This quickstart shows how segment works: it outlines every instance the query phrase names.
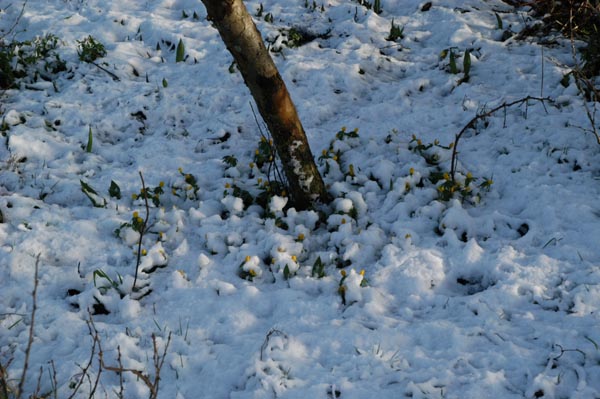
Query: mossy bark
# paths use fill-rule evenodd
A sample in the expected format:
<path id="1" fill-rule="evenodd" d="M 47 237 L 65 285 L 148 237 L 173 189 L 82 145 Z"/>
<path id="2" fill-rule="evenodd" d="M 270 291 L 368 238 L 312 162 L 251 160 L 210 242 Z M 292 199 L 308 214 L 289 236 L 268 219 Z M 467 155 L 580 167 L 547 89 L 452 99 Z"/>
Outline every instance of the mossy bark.
<path id="1" fill-rule="evenodd" d="M 285 84 L 264 44 L 261 35 L 246 8 L 241 0 L 202 0 L 207 10 L 208 18 L 218 30 L 223 41 L 233 57 L 257 105 L 258 109 L 272 136 L 275 147 L 280 158 L 288 183 L 292 205 L 299 209 L 306 209 L 316 201 L 326 202 L 330 199 L 317 168 L 302 125 Z"/>

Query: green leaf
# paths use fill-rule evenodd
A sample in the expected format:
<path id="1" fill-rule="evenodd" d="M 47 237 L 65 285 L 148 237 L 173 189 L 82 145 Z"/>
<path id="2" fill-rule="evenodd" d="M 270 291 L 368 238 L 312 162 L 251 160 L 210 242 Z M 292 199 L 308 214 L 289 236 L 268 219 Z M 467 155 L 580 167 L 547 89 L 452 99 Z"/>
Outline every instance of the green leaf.
<path id="1" fill-rule="evenodd" d="M 99 269 L 98 269 L 93 272 L 93 282 L 95 287 L 97 286 L 96 281 L 96 277 L 101 278 L 106 280 L 112 287 L 117 288 L 118 284 L 109 277 L 103 270 Z"/>
<path id="2" fill-rule="evenodd" d="M 180 62 L 184 61 L 185 55 L 185 48 L 182 39 L 180 39 L 177 46 L 176 53 L 176 62 Z"/>
<path id="3" fill-rule="evenodd" d="M 450 72 L 453 74 L 457 74 L 458 72 L 458 70 L 456 64 L 456 56 L 453 50 L 450 50 L 449 57 L 450 55 L 450 64 L 449 62 Z"/>
<path id="4" fill-rule="evenodd" d="M 98 195 L 98 194 L 91 186 L 84 182 L 85 181 L 80 180 L 81 188 L 84 193 Z"/>
<path id="5" fill-rule="evenodd" d="M 106 206 L 106 200 L 99 196 L 97 192 L 89 185 L 83 181 L 81 180 L 80 179 L 81 190 L 88 198 L 92 203 L 94 207 L 102 208 Z"/>
<path id="6" fill-rule="evenodd" d="M 497 22 L 497 28 L 501 30 L 503 29 L 503 23 L 501 18 L 498 13 L 495 13 L 495 15 Z"/>
<path id="7" fill-rule="evenodd" d="M 87 153 L 91 153 L 92 152 L 93 142 L 93 138 L 92 129 L 90 125 L 88 135 L 88 141 L 86 147 L 86 151 Z"/>
<path id="8" fill-rule="evenodd" d="M 111 183 L 109 189 L 109 195 L 113 198 L 121 199 L 121 190 L 117 183 L 111 180 Z"/>
<path id="9" fill-rule="evenodd" d="M 382 12 L 381 1 L 379 0 L 374 0 L 373 7 L 373 11 L 377 14 L 381 14 Z"/>
<path id="10" fill-rule="evenodd" d="M 223 162 L 231 167 L 236 167 L 238 162 L 236 157 L 232 155 L 228 155 L 222 158 L 222 160 Z"/>
<path id="11" fill-rule="evenodd" d="M 287 264 L 286 265 L 283 271 L 284 279 L 287 280 L 290 278 L 291 274 L 290 270 Z"/>
<path id="12" fill-rule="evenodd" d="M 163 88 L 167 88 L 168 86 L 168 82 L 165 77 L 164 79 L 163 77 L 162 82 L 162 84 Z"/>
<path id="13" fill-rule="evenodd" d="M 322 278 L 325 276 L 325 266 L 320 257 L 318 257 L 313 265 L 312 271 L 312 275 L 313 277 Z"/>
<path id="14" fill-rule="evenodd" d="M 464 76 L 467 77 L 468 77 L 470 72 L 471 64 L 470 50 L 466 50 L 464 55 L 463 64 Z"/>

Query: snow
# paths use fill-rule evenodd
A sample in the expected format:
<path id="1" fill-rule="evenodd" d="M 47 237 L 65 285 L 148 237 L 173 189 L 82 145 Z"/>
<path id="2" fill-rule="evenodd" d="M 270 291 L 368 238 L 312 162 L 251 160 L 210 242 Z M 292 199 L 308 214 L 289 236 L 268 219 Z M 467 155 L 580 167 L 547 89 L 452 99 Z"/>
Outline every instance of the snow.
<path id="1" fill-rule="evenodd" d="M 245 1 L 252 15 L 263 5 L 263 16 L 254 18 L 293 97 L 333 203 L 313 210 L 288 209 L 288 198 L 275 194 L 262 205 L 246 203 L 238 188 L 256 198 L 266 192 L 267 170 L 251 164 L 264 127 L 255 122 L 249 94 L 199 0 L 101 1 L 29 0 L 14 32 L 3 40 L 29 40 L 51 33 L 60 38 L 59 54 L 68 70 L 2 93 L 1 115 L 7 129 L 0 150 L 0 362 L 8 369 L 10 383 L 18 381 L 24 363 L 31 319 L 35 264 L 39 255 L 37 309 L 25 395 L 34 393 L 39 369 L 43 369 L 40 393 L 56 391 L 59 398 L 68 398 L 91 354 L 90 317 L 98 331 L 106 365 L 136 369 L 155 378 L 153 335 L 160 355 L 172 335 L 160 376 L 159 398 L 571 398 L 600 398 L 600 223 L 600 146 L 580 128 L 590 125 L 573 81 L 566 88 L 559 83 L 572 64 L 569 42 L 556 35 L 557 45 L 543 48 L 534 39 L 501 41 L 494 12 L 516 33 L 528 24 L 529 12 L 495 0 L 435 1 L 429 11 L 421 11 L 423 1 L 386 0 L 379 15 L 353 1 L 304 2 L 287 0 Z M 550 96 L 555 102 L 531 102 L 495 114 L 464 134 L 458 147 L 457 181 L 465 184 L 469 171 L 475 177 L 465 198 L 440 199 L 440 188 L 446 181 L 454 136 L 479 112 L 527 96 Z M 90 35 L 104 44 L 108 55 L 96 61 L 104 70 L 77 60 L 78 41 Z M 461 84 L 439 53 L 454 47 L 460 72 L 465 49 L 472 49 L 470 80 Z M 119 397 L 119 374 L 103 369 L 95 397 Z M 123 389 L 127 398 L 148 398 L 148 386 L 131 372 L 123 372 Z M 136 289 L 132 291 L 140 236 L 132 217 L 150 211 Z M 18 17 L 22 2 L 0 0 L 0 27 L 6 32 Z M 293 27 L 321 36 L 297 48 L 285 47 L 284 32 Z M 149 190 L 165 185 L 156 203 L 141 200 L 140 171 Z M 403 40 L 386 41 L 392 21 L 405 29 Z M 96 208 L 82 190 L 81 180 L 95 190 Z M 187 58 L 175 63 L 175 48 L 181 38 Z M 75 397 L 88 398 L 90 387 L 86 380 Z M 109 195 L 112 180 L 120 187 L 122 198 Z M 97 357 L 89 371 L 92 381 L 98 373 Z M 86 151 L 90 126 L 94 135 L 91 152 Z M 55 366 L 57 387 L 52 388 L 51 363 Z M 426 162 L 433 154 L 439 158 L 437 167 Z M 439 143 L 419 152 L 417 144 Z M 223 161 L 228 155 L 238 160 L 235 166 Z"/>

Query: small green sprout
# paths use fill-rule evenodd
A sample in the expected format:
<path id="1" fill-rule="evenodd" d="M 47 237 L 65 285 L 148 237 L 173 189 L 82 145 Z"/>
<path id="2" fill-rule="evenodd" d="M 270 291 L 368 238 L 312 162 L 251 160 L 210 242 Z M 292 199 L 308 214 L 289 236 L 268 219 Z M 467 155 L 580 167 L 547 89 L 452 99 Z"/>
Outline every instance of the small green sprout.
<path id="1" fill-rule="evenodd" d="M 84 62 L 91 63 L 95 61 L 99 58 L 106 56 L 107 52 L 103 44 L 90 35 L 86 38 L 82 40 L 76 42 L 79 44 L 78 55 L 80 60 Z"/>

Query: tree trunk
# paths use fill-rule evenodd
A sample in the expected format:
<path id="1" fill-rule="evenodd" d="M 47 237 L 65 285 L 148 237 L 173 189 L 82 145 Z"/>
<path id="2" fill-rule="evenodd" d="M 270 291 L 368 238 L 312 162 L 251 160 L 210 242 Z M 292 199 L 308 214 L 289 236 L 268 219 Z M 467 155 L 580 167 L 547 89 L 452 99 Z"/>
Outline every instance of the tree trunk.
<path id="1" fill-rule="evenodd" d="M 241 0 L 202 0 L 207 10 L 209 20 L 213 23 L 238 66 L 242 75 L 273 138 L 274 144 L 281 161 L 289 186 L 289 192 L 293 206 L 299 209 L 306 209 L 315 201 L 327 202 L 329 197 L 322 179 L 315 164 L 304 130 L 285 84 L 263 42 L 262 38 L 246 8 Z"/>

